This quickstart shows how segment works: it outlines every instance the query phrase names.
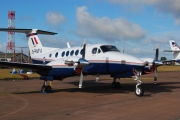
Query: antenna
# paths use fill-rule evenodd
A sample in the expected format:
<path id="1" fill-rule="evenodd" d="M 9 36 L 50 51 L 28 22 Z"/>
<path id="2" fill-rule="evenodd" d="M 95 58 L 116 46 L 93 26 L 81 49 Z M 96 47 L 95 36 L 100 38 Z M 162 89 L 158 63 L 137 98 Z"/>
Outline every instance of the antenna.
<path id="1" fill-rule="evenodd" d="M 14 48 L 15 44 L 15 33 L 13 32 L 8 32 L 8 38 L 7 42 L 8 40 L 7 44 L 7 48 L 6 48 L 8 51 L 8 53 L 13 53 Z M 8 10 L 8 28 L 10 29 L 14 29 L 15 27 L 15 11 L 10 10 L 9 12 Z"/>

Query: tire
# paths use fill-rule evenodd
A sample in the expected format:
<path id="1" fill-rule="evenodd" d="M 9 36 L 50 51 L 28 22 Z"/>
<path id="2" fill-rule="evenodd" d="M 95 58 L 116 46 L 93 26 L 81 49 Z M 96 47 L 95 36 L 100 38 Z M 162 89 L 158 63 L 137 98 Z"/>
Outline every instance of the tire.
<path id="1" fill-rule="evenodd" d="M 46 92 L 49 93 L 53 92 L 52 91 L 52 88 L 49 84 L 46 88 Z"/>
<path id="2" fill-rule="evenodd" d="M 138 87 L 137 85 L 137 88 L 135 90 L 135 95 L 139 97 L 143 96 L 144 94 L 144 90 L 140 84 Z"/>
<path id="3" fill-rule="evenodd" d="M 43 93 L 44 93 L 48 92 L 46 90 L 46 86 L 44 84 L 41 89 L 42 94 Z"/>
<path id="4" fill-rule="evenodd" d="M 121 88 L 121 86 L 120 82 L 116 82 L 116 88 Z"/>
<path id="5" fill-rule="evenodd" d="M 112 82 L 112 83 L 111 87 L 114 88 L 121 88 L 121 84 L 118 82 Z"/>
<path id="6" fill-rule="evenodd" d="M 114 88 L 116 88 L 116 82 L 112 82 L 112 83 L 111 87 Z"/>

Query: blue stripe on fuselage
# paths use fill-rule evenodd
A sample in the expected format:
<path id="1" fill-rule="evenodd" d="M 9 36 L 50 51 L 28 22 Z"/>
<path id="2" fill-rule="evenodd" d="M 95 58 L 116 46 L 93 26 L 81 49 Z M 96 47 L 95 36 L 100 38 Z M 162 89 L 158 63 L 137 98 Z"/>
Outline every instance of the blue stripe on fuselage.
<path id="1" fill-rule="evenodd" d="M 32 63 L 35 64 L 46 64 L 50 62 L 52 61 L 45 61 L 45 63 L 41 60 L 36 60 L 32 59 Z"/>
<path id="2" fill-rule="evenodd" d="M 109 63 L 91 63 L 83 69 L 84 74 L 88 75 L 97 74 L 121 74 L 129 72 L 132 72 L 133 67 L 135 69 L 142 69 L 145 67 L 143 66 L 134 65 L 128 64 L 130 65 L 126 64 Z M 65 68 L 54 68 L 50 70 L 38 70 L 40 71 L 36 72 L 42 76 L 53 76 L 55 78 L 64 78 L 76 75 L 75 71 L 73 67 L 67 67 Z M 36 61 L 36 63 L 42 64 L 44 62 L 40 61 Z M 127 76 L 128 78 L 128 75 Z"/>

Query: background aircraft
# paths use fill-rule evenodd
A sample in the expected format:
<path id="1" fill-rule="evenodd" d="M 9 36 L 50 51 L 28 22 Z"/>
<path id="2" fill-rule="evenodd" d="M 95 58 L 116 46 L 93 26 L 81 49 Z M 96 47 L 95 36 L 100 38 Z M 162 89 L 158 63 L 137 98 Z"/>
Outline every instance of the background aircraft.
<path id="1" fill-rule="evenodd" d="M 149 64 L 147 61 L 145 62 L 131 55 L 124 53 L 120 52 L 116 47 L 112 45 L 99 44 L 87 45 L 86 47 L 86 42 L 84 41 L 83 45 L 79 47 L 70 47 L 61 49 L 59 48 L 55 48 L 43 47 L 41 42 L 37 35 L 40 34 L 53 35 L 57 33 L 33 29 L 12 29 L 0 28 L 0 31 L 11 32 L 16 32 L 25 33 L 27 37 L 31 57 L 33 64 L 27 63 L 5 62 L 0 62 L 0 66 L 5 66 L 23 68 L 28 68 L 33 70 L 40 74 L 40 79 L 44 81 L 43 85 L 41 89 L 42 92 L 51 92 L 52 89 L 50 85 L 47 85 L 47 81 L 62 80 L 67 77 L 74 76 L 80 73 L 79 88 L 83 87 L 82 86 L 83 80 L 83 76 L 86 75 L 109 74 L 114 78 L 112 85 L 118 85 L 121 83 L 115 82 L 116 78 L 121 77 L 118 75 L 125 75 L 123 74 L 133 73 L 137 81 L 135 93 L 138 96 L 143 96 L 145 90 L 142 88 L 141 81 L 139 78 L 142 73 L 142 70 L 147 69 L 144 67 Z M 154 60 L 152 64 L 156 64 L 156 60 Z"/>
<path id="2" fill-rule="evenodd" d="M 170 60 L 165 60 L 165 62 L 170 62 L 174 61 L 180 63 L 180 48 L 174 40 L 169 40 L 169 42 L 171 50 L 161 50 L 164 52 L 172 52 L 173 54 L 174 59 Z"/>

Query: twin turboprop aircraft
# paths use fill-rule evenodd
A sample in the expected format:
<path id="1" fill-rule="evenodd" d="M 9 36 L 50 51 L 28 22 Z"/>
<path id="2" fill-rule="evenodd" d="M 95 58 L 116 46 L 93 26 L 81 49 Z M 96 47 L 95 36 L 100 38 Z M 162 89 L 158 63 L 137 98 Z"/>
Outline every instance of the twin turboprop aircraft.
<path id="1" fill-rule="evenodd" d="M 86 42 L 84 41 L 83 45 L 79 47 L 70 47 L 61 49 L 57 48 L 43 47 L 43 46 L 37 34 L 41 34 L 52 35 L 57 34 L 57 33 L 45 31 L 34 29 L 14 29 L 0 28 L 0 31 L 25 33 L 28 40 L 28 44 L 31 57 L 33 63 L 28 63 L 6 62 L 0 62 L 0 66 L 4 66 L 20 68 L 31 69 L 39 74 L 40 74 L 40 79 L 44 81 L 43 85 L 41 89 L 42 92 L 51 92 L 52 90 L 51 86 L 46 83 L 49 81 L 58 80 L 62 80 L 67 77 L 74 76 L 80 73 L 79 88 L 83 87 L 82 86 L 83 80 L 83 76 L 85 75 L 110 74 L 114 79 L 111 86 L 118 86 L 121 84 L 115 80 L 118 78 L 133 76 L 136 78 L 137 82 L 135 92 L 136 96 L 143 96 L 145 90 L 142 88 L 141 81 L 139 78 L 144 70 L 150 70 L 151 67 L 156 67 L 156 65 L 159 61 L 156 59 L 152 61 L 152 66 L 148 67 L 149 63 L 146 61 L 141 60 L 131 55 L 124 53 L 120 52 L 116 47 L 116 46 L 104 44 L 98 44 L 86 45 Z"/>

